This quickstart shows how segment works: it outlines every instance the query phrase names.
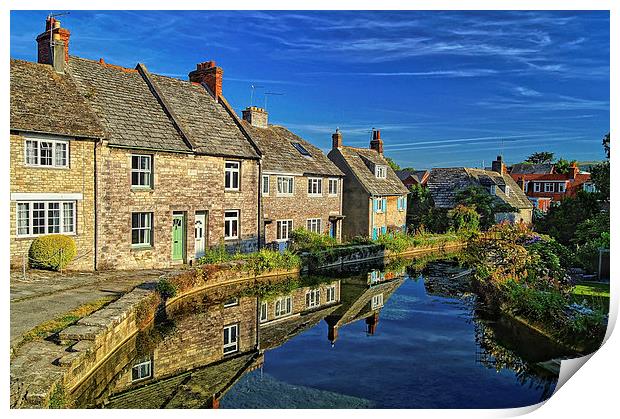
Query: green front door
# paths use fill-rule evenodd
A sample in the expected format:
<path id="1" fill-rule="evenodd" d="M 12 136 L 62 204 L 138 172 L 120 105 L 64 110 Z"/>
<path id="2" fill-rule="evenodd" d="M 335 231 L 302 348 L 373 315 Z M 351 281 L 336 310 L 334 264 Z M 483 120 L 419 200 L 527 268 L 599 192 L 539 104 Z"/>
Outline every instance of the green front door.
<path id="1" fill-rule="evenodd" d="M 181 214 L 173 214 L 172 247 L 172 260 L 183 260 L 184 252 L 184 216 Z"/>

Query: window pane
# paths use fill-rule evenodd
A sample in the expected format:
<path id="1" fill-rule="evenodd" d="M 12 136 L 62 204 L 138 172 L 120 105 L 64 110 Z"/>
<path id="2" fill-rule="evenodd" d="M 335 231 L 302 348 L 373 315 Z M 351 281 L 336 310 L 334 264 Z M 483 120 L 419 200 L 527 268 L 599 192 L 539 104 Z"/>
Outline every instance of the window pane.
<path id="1" fill-rule="evenodd" d="M 60 233 L 60 203 L 48 203 L 48 233 Z"/>
<path id="2" fill-rule="evenodd" d="M 63 232 L 70 232 L 70 233 L 74 232 L 74 203 L 63 203 Z"/>
<path id="3" fill-rule="evenodd" d="M 33 234 L 45 234 L 45 203 L 33 203 Z"/>
<path id="4" fill-rule="evenodd" d="M 52 143 L 50 142 L 40 142 L 40 163 L 41 165 L 50 166 L 52 165 Z"/>
<path id="5" fill-rule="evenodd" d="M 29 140 L 27 141 L 26 142 L 26 163 L 29 164 L 38 164 L 38 142 L 36 141 Z"/>
<path id="6" fill-rule="evenodd" d="M 58 166 L 66 166 L 67 162 L 66 154 L 66 150 L 67 144 L 65 143 L 55 143 L 55 165 Z"/>
<path id="7" fill-rule="evenodd" d="M 29 211 L 30 206 L 29 203 L 18 203 L 17 210 L 17 235 L 25 235 L 29 234 L 30 221 L 29 216 L 30 216 Z"/>

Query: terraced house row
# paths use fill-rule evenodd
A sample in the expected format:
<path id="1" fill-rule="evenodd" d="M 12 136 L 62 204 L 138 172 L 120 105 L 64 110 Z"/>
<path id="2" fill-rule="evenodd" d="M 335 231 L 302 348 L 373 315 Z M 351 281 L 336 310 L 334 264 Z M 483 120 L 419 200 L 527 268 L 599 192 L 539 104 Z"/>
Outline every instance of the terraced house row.
<path id="1" fill-rule="evenodd" d="M 369 150 L 342 146 L 342 134 L 335 132 L 333 149 L 327 157 L 321 150 L 281 126 L 269 125 L 266 110 L 248 106 L 240 118 L 222 94 L 223 72 L 213 61 L 199 63 L 185 81 L 151 73 L 142 63 L 131 69 L 69 55 L 70 32 L 57 20 L 48 17 L 45 30 L 37 37 L 38 63 L 11 59 L 10 151 L 11 155 L 11 265 L 20 266 L 27 260 L 28 249 L 35 237 L 48 234 L 72 235 L 79 251 L 71 269 L 124 269 L 168 267 L 175 264 L 189 263 L 202 256 L 208 247 L 223 244 L 232 250 L 253 251 L 264 245 L 284 247 L 294 229 L 302 228 L 340 238 L 358 235 L 372 236 L 404 228 L 407 191 L 386 162 L 379 130 L 374 132 Z"/>

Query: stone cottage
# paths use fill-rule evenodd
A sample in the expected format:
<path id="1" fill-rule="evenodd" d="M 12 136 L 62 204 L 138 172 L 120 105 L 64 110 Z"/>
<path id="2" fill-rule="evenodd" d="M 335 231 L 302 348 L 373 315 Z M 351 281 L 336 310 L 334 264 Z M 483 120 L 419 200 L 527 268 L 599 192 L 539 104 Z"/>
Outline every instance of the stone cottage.
<path id="1" fill-rule="evenodd" d="M 495 222 L 503 221 L 531 223 L 533 207 L 527 196 L 508 173 L 500 155 L 492 164 L 492 170 L 460 167 L 454 168 L 432 168 L 427 184 L 436 208 L 453 209 L 456 205 L 456 195 L 461 191 L 471 186 L 479 186 L 493 196 L 500 202 L 510 205 L 515 211 L 495 214 Z"/>
<path id="2" fill-rule="evenodd" d="M 49 163 L 70 170 L 55 171 L 58 181 L 49 180 L 60 193 L 73 192 L 78 185 L 85 190 L 80 195 L 62 195 L 76 206 L 73 210 L 54 197 L 12 196 L 16 202 L 30 202 L 29 217 L 14 215 L 11 222 L 16 233 L 18 223 L 29 237 L 44 234 L 38 227 L 44 219 L 45 235 L 51 232 L 72 233 L 65 226 L 65 219 L 75 218 L 74 229 L 85 234 L 78 255 L 87 248 L 93 251 L 90 268 L 158 268 L 190 262 L 202 255 L 207 247 L 220 244 L 243 251 L 256 250 L 260 233 L 258 224 L 260 152 L 221 93 L 223 71 L 212 62 L 200 63 L 189 75 L 189 82 L 150 73 L 143 64 L 128 68 L 71 56 L 68 51 L 70 33 L 51 17 L 45 30 L 38 38 L 39 64 L 19 63 L 11 66 L 12 73 L 21 80 L 11 93 L 17 99 L 28 95 L 31 102 L 46 102 L 45 90 L 53 91 L 55 104 L 40 105 L 39 112 L 55 107 L 61 134 L 90 140 L 63 145 L 53 141 L 25 142 L 19 134 L 26 129 L 47 134 L 59 134 L 58 130 L 23 124 L 31 108 L 17 102 L 12 108 L 12 166 L 11 183 L 16 193 L 34 192 L 33 188 L 46 190 L 44 185 L 19 180 L 25 164 L 24 153 L 38 166 Z M 94 204 L 92 209 L 81 210 L 86 198 Z M 60 94 L 54 87 L 61 83 L 69 94 Z M 91 226 L 91 232 L 76 223 L 82 219 Z M 28 76 L 19 75 L 26 67 L 35 74 Z M 67 180 L 75 174 L 81 176 L 79 185 L 76 179 Z M 42 81 L 52 83 L 47 87 L 41 87 Z M 19 210 L 26 215 L 26 207 L 22 205 Z M 63 181 L 77 184 L 64 187 Z M 50 44 L 50 32 L 55 42 Z M 27 244 L 15 244 L 22 249 Z"/>
<path id="3" fill-rule="evenodd" d="M 389 232 L 406 231 L 407 198 L 408 190 L 394 172 L 383 155 L 383 141 L 380 136 L 380 131 L 373 129 L 372 138 L 369 149 L 352 147 L 343 145 L 342 134 L 337 130 L 332 136 L 332 149 L 327 156 L 345 175 L 343 190 L 343 213 L 345 217 L 343 228 L 343 238 L 351 238 L 357 236 L 363 236 L 375 239 L 380 235 Z"/>
<path id="4" fill-rule="evenodd" d="M 95 266 L 95 148 L 105 134 L 100 122 L 78 91 L 77 86 L 69 75 L 56 72 L 51 65 L 15 60 L 10 61 L 10 254 L 12 267 L 19 267 L 28 262 L 28 251 L 35 237 L 50 234 L 62 234 L 72 236 L 77 246 L 77 259 L 72 263 L 75 269 L 92 270 Z"/>
<path id="5" fill-rule="evenodd" d="M 340 239 L 342 228 L 342 171 L 335 166 L 320 149 L 283 127 L 268 124 L 268 114 L 263 108 L 249 107 L 243 111 L 243 121 L 245 129 L 249 132 L 261 151 L 263 156 L 261 177 L 262 223 L 264 243 L 273 243 L 280 247 L 284 247 L 289 239 L 292 230 L 301 228 Z"/>

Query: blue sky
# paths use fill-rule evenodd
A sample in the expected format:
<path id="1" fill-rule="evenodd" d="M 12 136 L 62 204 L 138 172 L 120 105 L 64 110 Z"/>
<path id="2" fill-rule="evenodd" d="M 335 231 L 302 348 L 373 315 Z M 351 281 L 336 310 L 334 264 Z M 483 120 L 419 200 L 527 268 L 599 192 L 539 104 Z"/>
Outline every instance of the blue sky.
<path id="1" fill-rule="evenodd" d="M 551 151 L 568 159 L 587 160 L 604 159 L 600 138 L 609 131 L 609 13 L 596 11 L 563 12 L 559 11 L 436 11 L 333 11 L 317 12 L 295 11 L 74 11 L 60 19 L 71 32 L 70 54 L 129 67 L 141 61 L 153 72 L 185 79 L 199 61 L 215 60 L 224 70 L 224 96 L 239 111 L 250 104 L 252 83 L 257 86 L 253 105 L 264 106 L 266 92 L 282 94 L 267 96 L 270 123 L 281 124 L 327 151 L 331 146 L 331 133 L 340 126 L 346 145 L 368 146 L 372 126 L 381 129 L 386 154 L 401 165 L 419 168 L 488 165 L 501 150 L 507 162 L 519 162 L 535 151 Z M 46 11 L 11 12 L 11 57 L 36 61 L 35 37 L 43 30 Z"/>

